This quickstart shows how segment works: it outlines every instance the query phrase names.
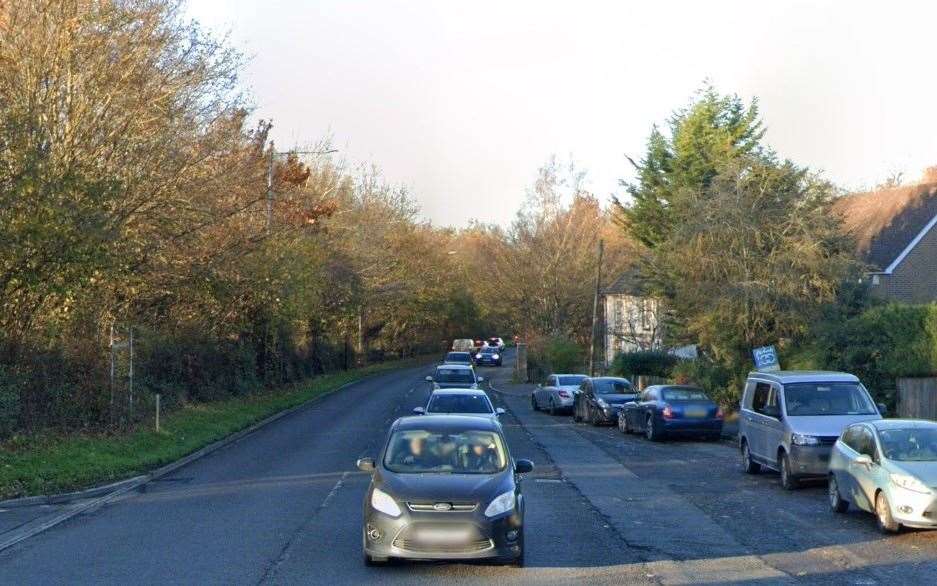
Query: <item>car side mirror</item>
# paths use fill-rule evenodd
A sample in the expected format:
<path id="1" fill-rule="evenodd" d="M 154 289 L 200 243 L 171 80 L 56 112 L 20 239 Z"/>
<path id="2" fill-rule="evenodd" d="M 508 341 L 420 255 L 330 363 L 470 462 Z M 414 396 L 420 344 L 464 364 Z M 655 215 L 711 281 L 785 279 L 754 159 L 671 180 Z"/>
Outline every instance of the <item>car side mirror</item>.
<path id="1" fill-rule="evenodd" d="M 873 461 L 870 455 L 864 454 L 860 454 L 855 460 L 855 464 L 864 466 L 867 468 L 871 466 Z"/>
<path id="2" fill-rule="evenodd" d="M 375 463 L 373 458 L 369 457 L 364 457 L 358 459 L 356 463 L 358 469 L 363 472 L 373 472 L 375 469 Z"/>
<path id="3" fill-rule="evenodd" d="M 781 419 L 781 415 L 779 407 L 764 407 L 763 410 L 764 415 L 778 419 Z"/>
<path id="4" fill-rule="evenodd" d="M 425 414 L 425 409 L 422 407 L 415 407 L 413 410 L 414 413 L 421 415 Z"/>
<path id="5" fill-rule="evenodd" d="M 426 382 L 433 382 L 433 377 L 431 376 L 426 376 L 425 378 Z"/>
<path id="6" fill-rule="evenodd" d="M 498 407 L 500 408 L 496 408 L 495 411 L 496 415 L 500 416 L 506 413 L 505 409 Z"/>
<path id="7" fill-rule="evenodd" d="M 876 407 L 877 407 L 879 414 L 883 417 L 885 417 L 887 413 L 887 406 L 883 403 L 877 403 Z"/>
<path id="8" fill-rule="evenodd" d="M 515 462 L 515 472 L 519 474 L 529 473 L 533 471 L 534 465 L 530 460 L 520 459 Z"/>
<path id="9" fill-rule="evenodd" d="M 481 383 L 485 381 L 485 378 L 483 377 L 478 377 L 477 380 L 478 383 Z"/>
<path id="10" fill-rule="evenodd" d="M 539 388 L 541 388 L 543 386 L 542 383 L 538 383 L 537 386 Z"/>

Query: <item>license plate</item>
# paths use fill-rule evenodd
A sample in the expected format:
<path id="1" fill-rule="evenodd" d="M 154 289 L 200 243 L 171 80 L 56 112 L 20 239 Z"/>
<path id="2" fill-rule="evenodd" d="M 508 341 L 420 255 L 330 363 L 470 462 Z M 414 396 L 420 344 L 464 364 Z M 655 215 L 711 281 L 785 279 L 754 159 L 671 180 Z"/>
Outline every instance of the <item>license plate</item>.
<path id="1" fill-rule="evenodd" d="M 418 530 L 416 537 L 422 542 L 435 545 L 442 544 L 456 544 L 466 542 L 470 540 L 470 531 L 464 528 L 448 527 L 441 527 L 437 528 L 431 527 L 425 527 Z"/>
<path id="2" fill-rule="evenodd" d="M 707 415 L 707 411 L 704 409 L 687 409 L 685 412 L 686 417 L 691 418 L 705 418 Z"/>

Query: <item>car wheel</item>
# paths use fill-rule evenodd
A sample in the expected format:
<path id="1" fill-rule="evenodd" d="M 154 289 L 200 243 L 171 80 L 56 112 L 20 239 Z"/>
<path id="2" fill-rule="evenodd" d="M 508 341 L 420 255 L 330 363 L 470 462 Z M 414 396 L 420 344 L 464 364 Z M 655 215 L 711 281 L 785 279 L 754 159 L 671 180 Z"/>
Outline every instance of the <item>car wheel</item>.
<path id="1" fill-rule="evenodd" d="M 875 499 L 875 513 L 879 530 L 885 533 L 897 533 L 900 529 L 900 525 L 893 517 L 891 513 L 890 506 L 883 491 L 879 491 Z"/>
<path id="2" fill-rule="evenodd" d="M 646 419 L 645 428 L 645 435 L 648 440 L 657 442 L 662 440 L 662 433 L 659 429 L 654 417 L 649 414 Z"/>
<path id="3" fill-rule="evenodd" d="M 551 416 L 555 416 L 559 413 L 558 412 L 555 402 L 551 398 L 549 409 L 549 413 Z"/>
<path id="4" fill-rule="evenodd" d="M 627 418 L 621 413 L 618 418 L 618 428 L 621 433 L 626 434 L 628 433 L 627 426 Z"/>
<path id="5" fill-rule="evenodd" d="M 828 492 L 830 508 L 833 512 L 840 513 L 845 513 L 849 507 L 849 502 L 843 499 L 840 494 L 837 481 L 835 475 L 831 474 L 828 483 Z"/>
<path id="6" fill-rule="evenodd" d="M 792 473 L 789 457 L 786 453 L 782 453 L 779 460 L 780 479 L 782 487 L 786 490 L 796 490 L 799 486 L 798 480 Z"/>
<path id="7" fill-rule="evenodd" d="M 580 407 L 575 403 L 574 402 L 573 411 L 573 418 L 574 422 L 578 423 L 582 421 L 582 418 L 580 412 Z"/>
<path id="8" fill-rule="evenodd" d="M 758 474 L 761 470 L 761 465 L 753 460 L 747 441 L 743 439 L 741 445 L 740 449 L 742 468 L 745 473 L 750 474 Z"/>
<path id="9" fill-rule="evenodd" d="M 533 411 L 539 411 L 539 408 L 536 400 L 535 395 L 531 394 L 531 407 Z"/>

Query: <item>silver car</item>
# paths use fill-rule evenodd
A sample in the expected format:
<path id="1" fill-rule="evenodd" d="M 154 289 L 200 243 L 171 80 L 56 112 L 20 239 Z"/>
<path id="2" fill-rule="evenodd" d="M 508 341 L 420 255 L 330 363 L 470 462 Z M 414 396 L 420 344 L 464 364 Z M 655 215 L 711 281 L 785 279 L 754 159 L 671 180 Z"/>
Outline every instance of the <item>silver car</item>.
<path id="1" fill-rule="evenodd" d="M 849 426 L 833 447 L 829 469 L 829 499 L 832 510 L 839 513 L 846 512 L 851 504 L 862 510 L 874 513 L 880 530 L 889 533 L 898 531 L 903 526 L 925 528 L 937 528 L 937 423 L 929 421 L 896 419 L 865 422 Z"/>
<path id="2" fill-rule="evenodd" d="M 739 446 L 743 470 L 751 474 L 757 473 L 764 467 L 780 471 L 781 485 L 789 490 L 797 487 L 803 478 L 825 478 L 828 472 L 829 458 L 834 444 L 847 426 L 860 422 L 880 419 L 883 407 L 875 405 L 868 392 L 855 376 L 847 373 L 803 371 L 760 371 L 749 374 L 741 404 L 739 423 Z"/>
<path id="3" fill-rule="evenodd" d="M 413 409 L 414 413 L 422 415 L 427 414 L 469 415 L 496 418 L 505 413 L 504 408 L 495 408 L 484 391 L 472 389 L 437 389 L 432 391 L 425 407 L 417 407 Z"/>
<path id="4" fill-rule="evenodd" d="M 573 407 L 575 394 L 587 376 L 580 374 L 554 374 L 547 377 L 546 382 L 534 389 L 531 395 L 531 405 L 534 411 L 543 409 L 548 410 L 551 415 L 555 415 L 562 411 L 571 411 Z"/>

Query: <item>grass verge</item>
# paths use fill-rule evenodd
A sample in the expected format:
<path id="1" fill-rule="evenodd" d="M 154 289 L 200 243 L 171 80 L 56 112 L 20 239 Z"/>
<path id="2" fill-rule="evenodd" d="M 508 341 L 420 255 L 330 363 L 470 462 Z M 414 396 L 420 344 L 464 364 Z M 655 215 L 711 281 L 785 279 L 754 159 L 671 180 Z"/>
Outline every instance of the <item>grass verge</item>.
<path id="1" fill-rule="evenodd" d="M 164 415 L 159 434 L 150 425 L 119 434 L 74 435 L 48 434 L 37 436 L 21 436 L 0 444 L 0 500 L 16 497 L 57 493 L 85 488 L 139 475 L 174 461 L 274 414 L 336 390 L 343 385 L 383 371 L 417 364 L 418 360 L 401 360 L 349 371 L 319 376 L 282 390 L 209 403 L 186 406 Z"/>

